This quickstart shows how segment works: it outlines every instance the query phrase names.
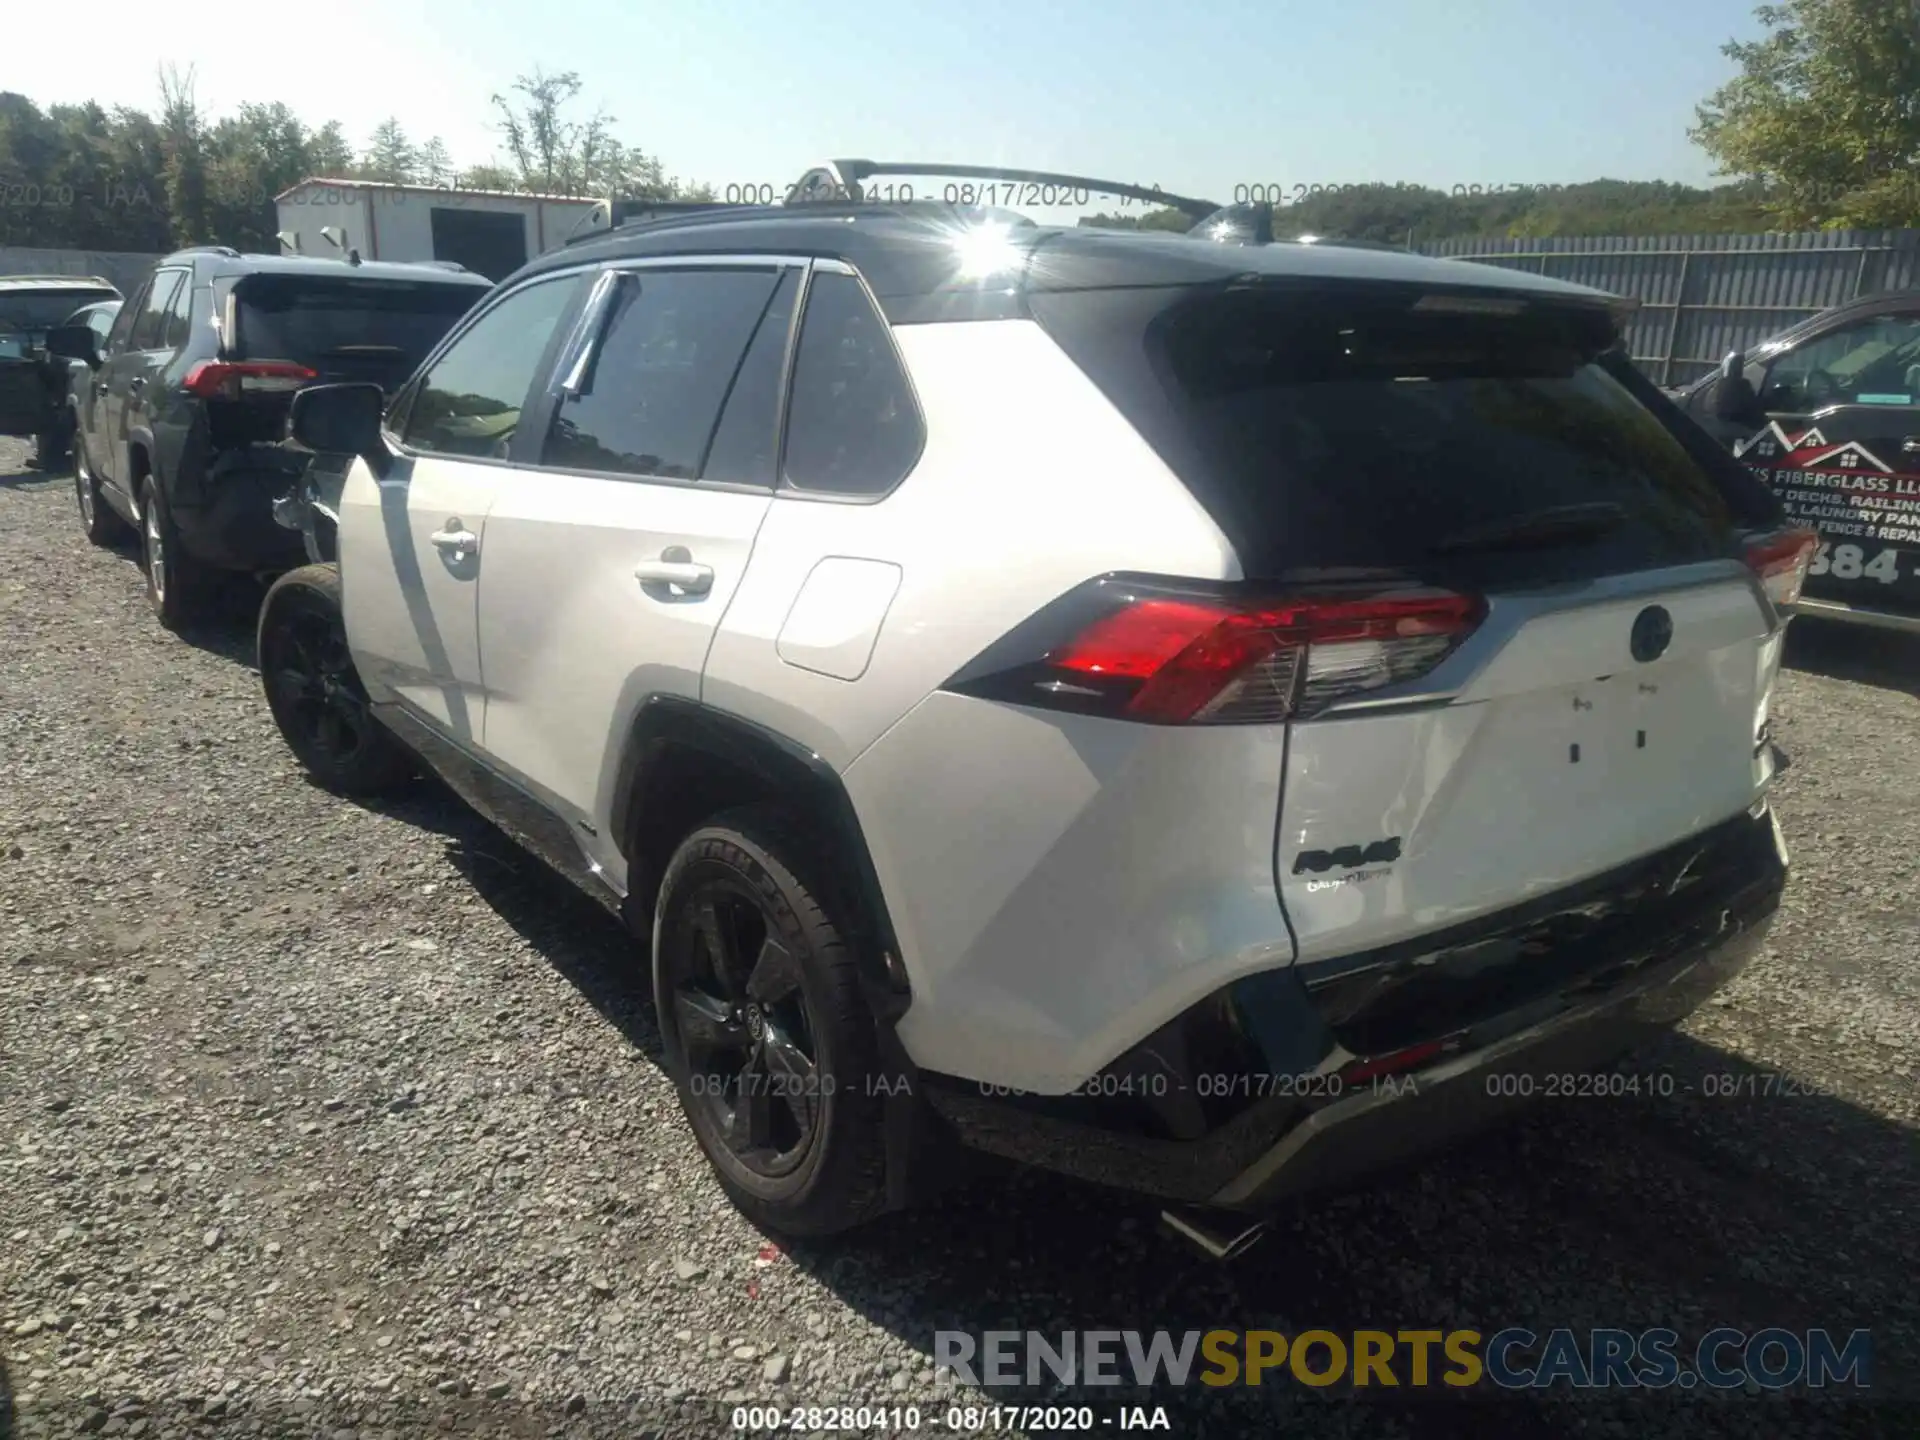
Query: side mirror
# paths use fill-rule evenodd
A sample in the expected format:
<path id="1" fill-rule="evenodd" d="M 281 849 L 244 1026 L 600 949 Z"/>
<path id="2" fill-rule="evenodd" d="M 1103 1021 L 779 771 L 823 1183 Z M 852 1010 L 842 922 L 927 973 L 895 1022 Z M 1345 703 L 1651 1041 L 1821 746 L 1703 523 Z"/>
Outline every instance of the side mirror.
<path id="1" fill-rule="evenodd" d="M 380 431 L 386 396 L 379 385 L 370 383 L 341 383 L 310 386 L 294 393 L 285 430 L 288 439 L 317 454 L 362 456 L 377 473 L 384 474 L 389 459 Z"/>
<path id="2" fill-rule="evenodd" d="M 58 358 L 83 361 L 91 367 L 98 367 L 101 362 L 95 332 L 86 325 L 67 325 L 53 328 L 47 332 L 45 347 L 49 355 Z"/>
<path id="3" fill-rule="evenodd" d="M 1741 423 L 1755 421 L 1759 414 L 1759 402 L 1753 386 L 1745 379 L 1745 353 L 1737 349 L 1727 353 L 1721 364 L 1713 396 L 1713 410 L 1715 417 L 1723 421 Z"/>

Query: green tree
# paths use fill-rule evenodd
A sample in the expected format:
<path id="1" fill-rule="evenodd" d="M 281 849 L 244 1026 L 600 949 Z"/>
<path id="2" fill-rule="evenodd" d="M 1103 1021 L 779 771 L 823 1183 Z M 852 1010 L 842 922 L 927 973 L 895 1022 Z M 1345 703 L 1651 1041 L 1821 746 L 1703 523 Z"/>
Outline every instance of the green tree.
<path id="1" fill-rule="evenodd" d="M 159 125 L 164 163 L 163 170 L 172 245 L 181 246 L 211 242 L 213 235 L 213 212 L 209 203 L 205 124 L 194 94 L 194 78 L 191 66 L 184 76 L 171 64 L 164 66 L 160 73 L 161 107 Z"/>
<path id="2" fill-rule="evenodd" d="M 1113 213 L 1103 212 L 1079 218 L 1078 224 L 1083 227 L 1128 230 L 1162 231 L 1174 233 L 1183 233 L 1191 229 L 1193 222 L 1184 212 L 1170 207 L 1162 207 L 1151 210 Z"/>
<path id="3" fill-rule="evenodd" d="M 375 128 L 361 166 L 361 178 L 401 184 L 415 183 L 419 166 L 419 152 L 408 138 L 397 118 L 390 117 Z"/>
<path id="4" fill-rule="evenodd" d="M 308 157 L 309 177 L 348 178 L 356 169 L 353 150 L 339 121 L 328 121 L 310 137 L 307 150 Z"/>
<path id="5" fill-rule="evenodd" d="M 612 131 L 616 118 L 599 108 L 584 120 L 572 120 L 566 112 L 583 88 L 577 72 L 550 74 L 540 69 L 516 78 L 508 94 L 496 94 L 491 98 L 517 181 L 511 188 L 546 194 L 654 199 L 712 199 L 710 187 L 689 187 L 666 172 L 660 159 L 619 140 Z"/>
<path id="6" fill-rule="evenodd" d="M 1763 186 L 1770 211 L 1789 227 L 1901 227 L 1920 223 L 1920 40 L 1920 9 L 1910 0 L 1789 0 L 1759 7 L 1755 14 L 1768 33 L 1761 41 L 1727 43 L 1722 52 L 1739 65 L 1741 73 L 1700 105 L 1691 135 L 1726 172 Z"/>
<path id="7" fill-rule="evenodd" d="M 440 137 L 434 136 L 419 151 L 417 159 L 417 176 L 419 183 L 438 186 L 449 183 L 453 177 L 453 167 L 448 149 Z"/>
<path id="8" fill-rule="evenodd" d="M 496 164 L 483 164 L 473 166 L 459 172 L 454 183 L 461 189 L 499 191 L 515 191 L 521 189 L 521 176 L 512 168 Z"/>

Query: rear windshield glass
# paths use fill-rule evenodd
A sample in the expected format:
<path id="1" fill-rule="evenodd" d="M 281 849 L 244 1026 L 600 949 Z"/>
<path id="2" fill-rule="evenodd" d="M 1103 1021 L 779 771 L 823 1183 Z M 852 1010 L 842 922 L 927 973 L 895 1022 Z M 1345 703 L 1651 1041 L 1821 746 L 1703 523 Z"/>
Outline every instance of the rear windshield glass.
<path id="1" fill-rule="evenodd" d="M 1615 339 L 1606 313 L 1584 307 L 1526 307 L 1390 288 L 1321 287 L 1313 291 L 1218 290 L 1181 296 L 1089 292 L 1034 297 L 1037 315 L 1192 487 L 1228 533 L 1250 575 L 1350 569 L 1456 573 L 1463 565 L 1487 579 L 1568 579 L 1727 555 L 1750 497 L 1728 493 L 1726 478 L 1708 467 L 1602 358 Z M 1538 523 L 1571 515 L 1593 523 L 1569 527 Z"/>
<path id="2" fill-rule="evenodd" d="M 0 334 L 28 334 L 42 337 L 46 331 L 60 325 L 82 307 L 103 300 L 116 298 L 111 292 L 69 289 L 56 292 L 7 292 L 0 289 Z"/>
<path id="3" fill-rule="evenodd" d="M 352 358 L 387 361 L 409 372 L 487 291 L 481 287 L 446 283 L 255 276 L 236 286 L 237 320 L 236 355 L 253 359 L 281 359 L 310 364 Z"/>

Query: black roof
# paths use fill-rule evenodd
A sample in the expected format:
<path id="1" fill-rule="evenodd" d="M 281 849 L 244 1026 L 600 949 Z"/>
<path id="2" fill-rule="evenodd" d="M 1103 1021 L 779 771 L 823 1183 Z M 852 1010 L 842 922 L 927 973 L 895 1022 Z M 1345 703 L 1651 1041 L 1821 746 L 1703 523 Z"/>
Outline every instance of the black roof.
<path id="1" fill-rule="evenodd" d="M 888 206 L 866 203 L 714 208 L 698 213 L 628 224 L 540 256 L 505 281 L 615 260 L 700 255 L 782 255 L 839 259 L 861 272 L 892 321 L 981 318 L 1024 313 L 1023 295 L 1060 290 L 1225 283 L 1242 276 L 1396 283 L 1602 303 L 1612 297 L 1587 287 L 1497 267 L 1325 243 L 1228 244 L 1181 234 L 1038 225 L 1010 213 L 923 202 Z M 970 233 L 997 219 L 1005 223 L 1004 239 L 1025 262 L 1000 275 L 974 281 L 958 275 L 958 244 Z"/>
<path id="2" fill-rule="evenodd" d="M 338 258 L 282 255 L 246 254 L 224 247 L 195 247 L 171 253 L 158 263 L 165 265 L 193 264 L 197 271 L 218 278 L 257 274 L 340 277 L 374 280 L 432 280 L 479 289 L 490 288 L 492 282 L 474 273 L 431 262 L 399 262 L 363 261 L 357 265 Z"/>

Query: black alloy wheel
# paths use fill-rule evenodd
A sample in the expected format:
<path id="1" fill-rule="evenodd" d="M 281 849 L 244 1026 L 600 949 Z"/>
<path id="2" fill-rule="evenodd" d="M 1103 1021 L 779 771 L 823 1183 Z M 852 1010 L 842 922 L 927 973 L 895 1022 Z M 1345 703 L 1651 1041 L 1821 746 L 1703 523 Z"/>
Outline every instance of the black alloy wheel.
<path id="1" fill-rule="evenodd" d="M 815 1026 L 806 1001 L 799 962 L 762 898 L 740 880 L 724 874 L 707 876 L 675 907 L 674 934 L 663 937 L 664 981 L 685 1060 L 689 1104 L 700 1109 L 700 1127 L 724 1145 L 743 1167 L 770 1180 L 791 1175 L 806 1159 L 817 1138 L 821 1116 L 822 1085 Z"/>

